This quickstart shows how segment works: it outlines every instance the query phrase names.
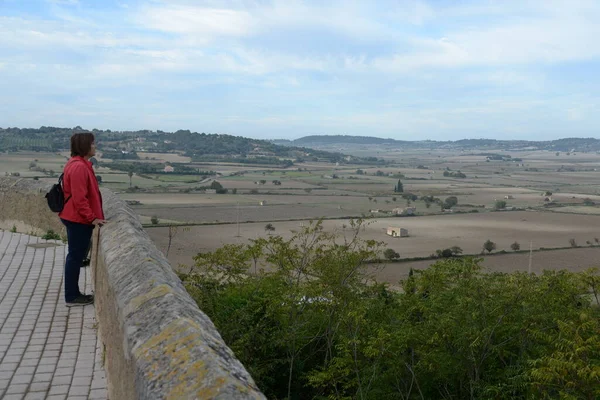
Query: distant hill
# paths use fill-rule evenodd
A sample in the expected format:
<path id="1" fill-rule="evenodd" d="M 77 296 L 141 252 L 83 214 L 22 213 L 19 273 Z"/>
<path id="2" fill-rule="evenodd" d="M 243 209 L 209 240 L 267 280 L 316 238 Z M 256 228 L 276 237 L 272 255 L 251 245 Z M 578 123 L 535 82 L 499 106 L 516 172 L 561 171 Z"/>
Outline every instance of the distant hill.
<path id="1" fill-rule="evenodd" d="M 143 152 L 159 153 L 168 152 L 178 152 L 190 157 L 197 162 L 232 162 L 236 163 L 287 166 L 307 161 L 322 161 L 334 163 L 367 163 L 378 164 L 383 162 L 374 158 L 366 158 L 350 157 L 338 152 L 317 150 L 299 145 L 290 145 L 284 146 L 268 141 L 229 135 L 200 133 L 183 130 L 171 132 L 143 130 L 137 131 L 125 131 L 97 130 L 92 130 L 99 139 L 99 150 L 110 155 L 110 159 L 131 160 L 139 159 L 136 153 Z M 73 133 L 82 131 L 82 127 L 68 128 L 44 127 L 38 129 L 0 128 L 0 151 L 49 151 L 54 152 L 68 150 L 70 145 L 69 140 Z"/>
<path id="2" fill-rule="evenodd" d="M 367 145 L 419 149 L 451 149 L 480 150 L 486 149 L 509 150 L 520 150 L 524 149 L 537 150 L 562 151 L 566 152 L 573 151 L 600 151 L 600 140 L 593 138 L 567 138 L 549 141 L 502 140 L 488 139 L 464 139 L 456 141 L 406 141 L 373 137 L 338 135 L 312 135 L 289 141 L 274 141 L 274 143 L 290 146 L 306 146 L 317 148 L 336 146 L 340 147 L 358 145 Z"/>
<path id="3" fill-rule="evenodd" d="M 402 141 L 398 141 L 394 139 L 386 139 L 374 137 L 360 136 L 336 135 L 329 136 L 319 135 L 313 135 L 300 138 L 293 141 L 293 145 L 308 145 L 313 143 L 322 144 L 350 144 L 371 145 L 390 144 L 407 143 Z"/>

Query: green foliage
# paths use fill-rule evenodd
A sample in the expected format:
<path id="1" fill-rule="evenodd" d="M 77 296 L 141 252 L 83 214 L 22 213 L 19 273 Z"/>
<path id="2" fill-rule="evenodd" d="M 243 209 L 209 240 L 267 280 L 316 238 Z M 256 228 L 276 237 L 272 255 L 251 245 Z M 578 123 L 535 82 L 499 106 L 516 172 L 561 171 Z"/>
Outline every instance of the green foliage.
<path id="1" fill-rule="evenodd" d="M 269 223 L 265 225 L 265 231 L 270 232 L 276 231 L 275 230 L 275 228 L 273 224 Z"/>
<path id="2" fill-rule="evenodd" d="M 157 216 L 152 216 L 151 218 L 151 222 L 154 226 L 155 225 L 159 224 L 159 220 Z"/>
<path id="3" fill-rule="evenodd" d="M 215 180 L 211 182 L 210 189 L 216 189 L 214 190 L 222 189 L 224 189 L 223 188 L 222 184 Z"/>
<path id="4" fill-rule="evenodd" d="M 130 152 L 124 153 L 120 151 L 104 151 L 102 155 L 103 160 L 104 159 L 119 160 L 139 160 L 139 157 L 136 152 Z"/>
<path id="5" fill-rule="evenodd" d="M 403 185 L 400 179 L 399 179 L 396 186 L 395 185 L 394 192 L 398 193 L 402 193 L 404 192 Z"/>
<path id="6" fill-rule="evenodd" d="M 188 175 L 210 176 L 215 175 L 215 171 L 206 171 L 191 167 L 185 164 L 170 163 L 176 171 L 168 173 L 164 172 L 165 165 L 158 163 L 144 163 L 113 162 L 104 164 L 102 165 L 113 170 L 121 171 L 129 173 L 132 172 L 139 175 L 177 175 L 181 174 Z"/>
<path id="7" fill-rule="evenodd" d="M 503 200 L 497 200 L 494 206 L 495 210 L 501 210 L 506 208 L 507 204 L 507 202 Z"/>
<path id="8" fill-rule="evenodd" d="M 512 250 L 516 252 L 517 251 L 519 251 L 521 247 L 519 243 L 515 241 L 515 242 L 510 245 L 512 246 L 510 246 Z"/>
<path id="9" fill-rule="evenodd" d="M 450 172 L 452 171 L 444 171 L 443 175 L 444 177 L 448 177 L 461 178 L 461 179 L 466 178 L 466 175 L 460 171 Z"/>
<path id="10" fill-rule="evenodd" d="M 397 259 L 400 258 L 400 254 L 394 250 L 390 248 L 384 250 L 383 254 L 386 259 L 391 260 Z"/>
<path id="11" fill-rule="evenodd" d="M 445 259 L 422 271 L 410 271 L 409 277 L 401 282 L 402 291 L 392 291 L 372 280 L 367 263 L 377 255 L 381 244 L 359 239 L 362 222 L 353 221 L 353 233 L 338 237 L 323 231 L 321 223 L 311 223 L 287 240 L 277 236 L 256 240 L 246 245 L 228 245 L 212 253 L 199 254 L 195 259 L 197 272 L 182 276 L 185 286 L 204 312 L 208 314 L 225 340 L 249 371 L 268 398 L 289 399 L 435 399 L 439 398 L 474 399 L 597 398 L 600 394 L 600 361 L 599 310 L 591 305 L 589 292 L 597 293 L 600 283 L 596 270 L 583 273 L 547 270 L 542 275 L 489 273 L 482 270 L 477 259 Z"/>
<path id="12" fill-rule="evenodd" d="M 47 240 L 60 240 L 62 239 L 61 235 L 55 232 L 51 229 L 49 229 L 42 237 L 42 239 Z"/>
<path id="13" fill-rule="evenodd" d="M 489 253 L 490 253 L 495 250 L 496 250 L 496 243 L 495 243 L 488 239 L 483 245 L 483 249 Z"/>
<path id="14" fill-rule="evenodd" d="M 450 209 L 456 205 L 458 204 L 458 198 L 455 196 L 449 196 L 451 197 L 447 197 L 442 205 L 442 208 L 445 209 Z"/>
<path id="15" fill-rule="evenodd" d="M 10 231 L 11 233 L 15 233 L 17 232 L 17 228 L 16 225 L 13 225 Z"/>
<path id="16" fill-rule="evenodd" d="M 452 246 L 454 247 L 443 249 L 439 249 L 435 251 L 435 256 L 439 258 L 444 258 L 455 257 L 460 255 L 463 253 L 463 249 L 458 246 Z"/>

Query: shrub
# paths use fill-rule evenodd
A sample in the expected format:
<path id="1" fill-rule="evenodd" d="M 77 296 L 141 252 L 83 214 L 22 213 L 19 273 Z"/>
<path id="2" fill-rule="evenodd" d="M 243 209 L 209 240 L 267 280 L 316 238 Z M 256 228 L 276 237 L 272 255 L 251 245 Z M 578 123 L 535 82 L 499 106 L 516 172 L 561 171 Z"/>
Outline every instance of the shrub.
<path id="1" fill-rule="evenodd" d="M 276 230 L 273 224 L 269 223 L 265 225 L 265 231 L 269 233 Z"/>
<path id="2" fill-rule="evenodd" d="M 488 251 L 488 254 L 495 250 L 496 250 L 496 244 L 490 240 L 489 239 L 484 243 L 483 248 L 484 250 Z"/>
<path id="3" fill-rule="evenodd" d="M 155 225 L 159 224 L 159 220 L 157 216 L 152 216 L 151 218 L 151 222 L 154 226 Z"/>
<path id="4" fill-rule="evenodd" d="M 61 235 L 55 232 L 51 229 L 49 229 L 42 237 L 42 239 L 47 240 L 61 240 Z"/>
<path id="5" fill-rule="evenodd" d="M 575 248 L 578 247 L 578 246 L 575 239 L 574 238 L 570 238 L 572 239 L 569 239 L 569 243 L 571 247 Z"/>
<path id="6" fill-rule="evenodd" d="M 583 202 L 584 205 L 589 206 L 594 206 L 595 204 L 595 202 L 589 198 L 585 198 Z"/>
<path id="7" fill-rule="evenodd" d="M 515 251 L 515 252 L 520 250 L 520 245 L 519 243 L 515 241 L 515 242 L 510 245 L 512 246 L 510 246 L 513 251 Z"/>
<path id="8" fill-rule="evenodd" d="M 392 249 L 390 247 L 383 252 L 384 257 L 388 260 L 392 260 L 400 258 L 400 254 Z"/>

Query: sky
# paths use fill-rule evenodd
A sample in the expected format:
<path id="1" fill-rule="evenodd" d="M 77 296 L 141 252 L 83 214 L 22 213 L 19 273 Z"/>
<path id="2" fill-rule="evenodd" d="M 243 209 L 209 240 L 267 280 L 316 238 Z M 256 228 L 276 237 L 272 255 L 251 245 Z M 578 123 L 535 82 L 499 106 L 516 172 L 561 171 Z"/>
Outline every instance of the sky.
<path id="1" fill-rule="evenodd" d="M 180 129 L 262 138 L 296 138 L 316 134 L 377 136 L 405 140 L 453 140 L 475 138 L 549 140 L 565 137 L 600 137 L 600 0 L 431 0 L 309 1 L 289 0 L 193 0 L 0 0 L 0 127 L 81 126 L 87 129 L 135 130 L 142 129 L 173 131 Z"/>

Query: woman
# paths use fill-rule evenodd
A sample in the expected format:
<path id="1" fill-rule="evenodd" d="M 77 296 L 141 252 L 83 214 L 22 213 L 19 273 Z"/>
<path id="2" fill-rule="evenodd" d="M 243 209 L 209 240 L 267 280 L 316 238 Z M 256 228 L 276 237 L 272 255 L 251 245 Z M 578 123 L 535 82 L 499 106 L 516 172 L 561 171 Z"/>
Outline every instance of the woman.
<path id="1" fill-rule="evenodd" d="M 89 159 L 95 155 L 95 139 L 93 133 L 76 133 L 71 138 L 71 158 L 64 167 L 63 188 L 65 202 L 63 211 L 58 214 L 67 230 L 68 248 L 64 274 L 65 300 L 67 306 L 74 306 L 92 304 L 94 300 L 93 295 L 87 295 L 80 293 L 78 284 L 80 272 L 83 262 L 88 250 L 94 226 L 100 226 L 105 223 L 102 205 L 102 200 L 97 181 Z"/>

